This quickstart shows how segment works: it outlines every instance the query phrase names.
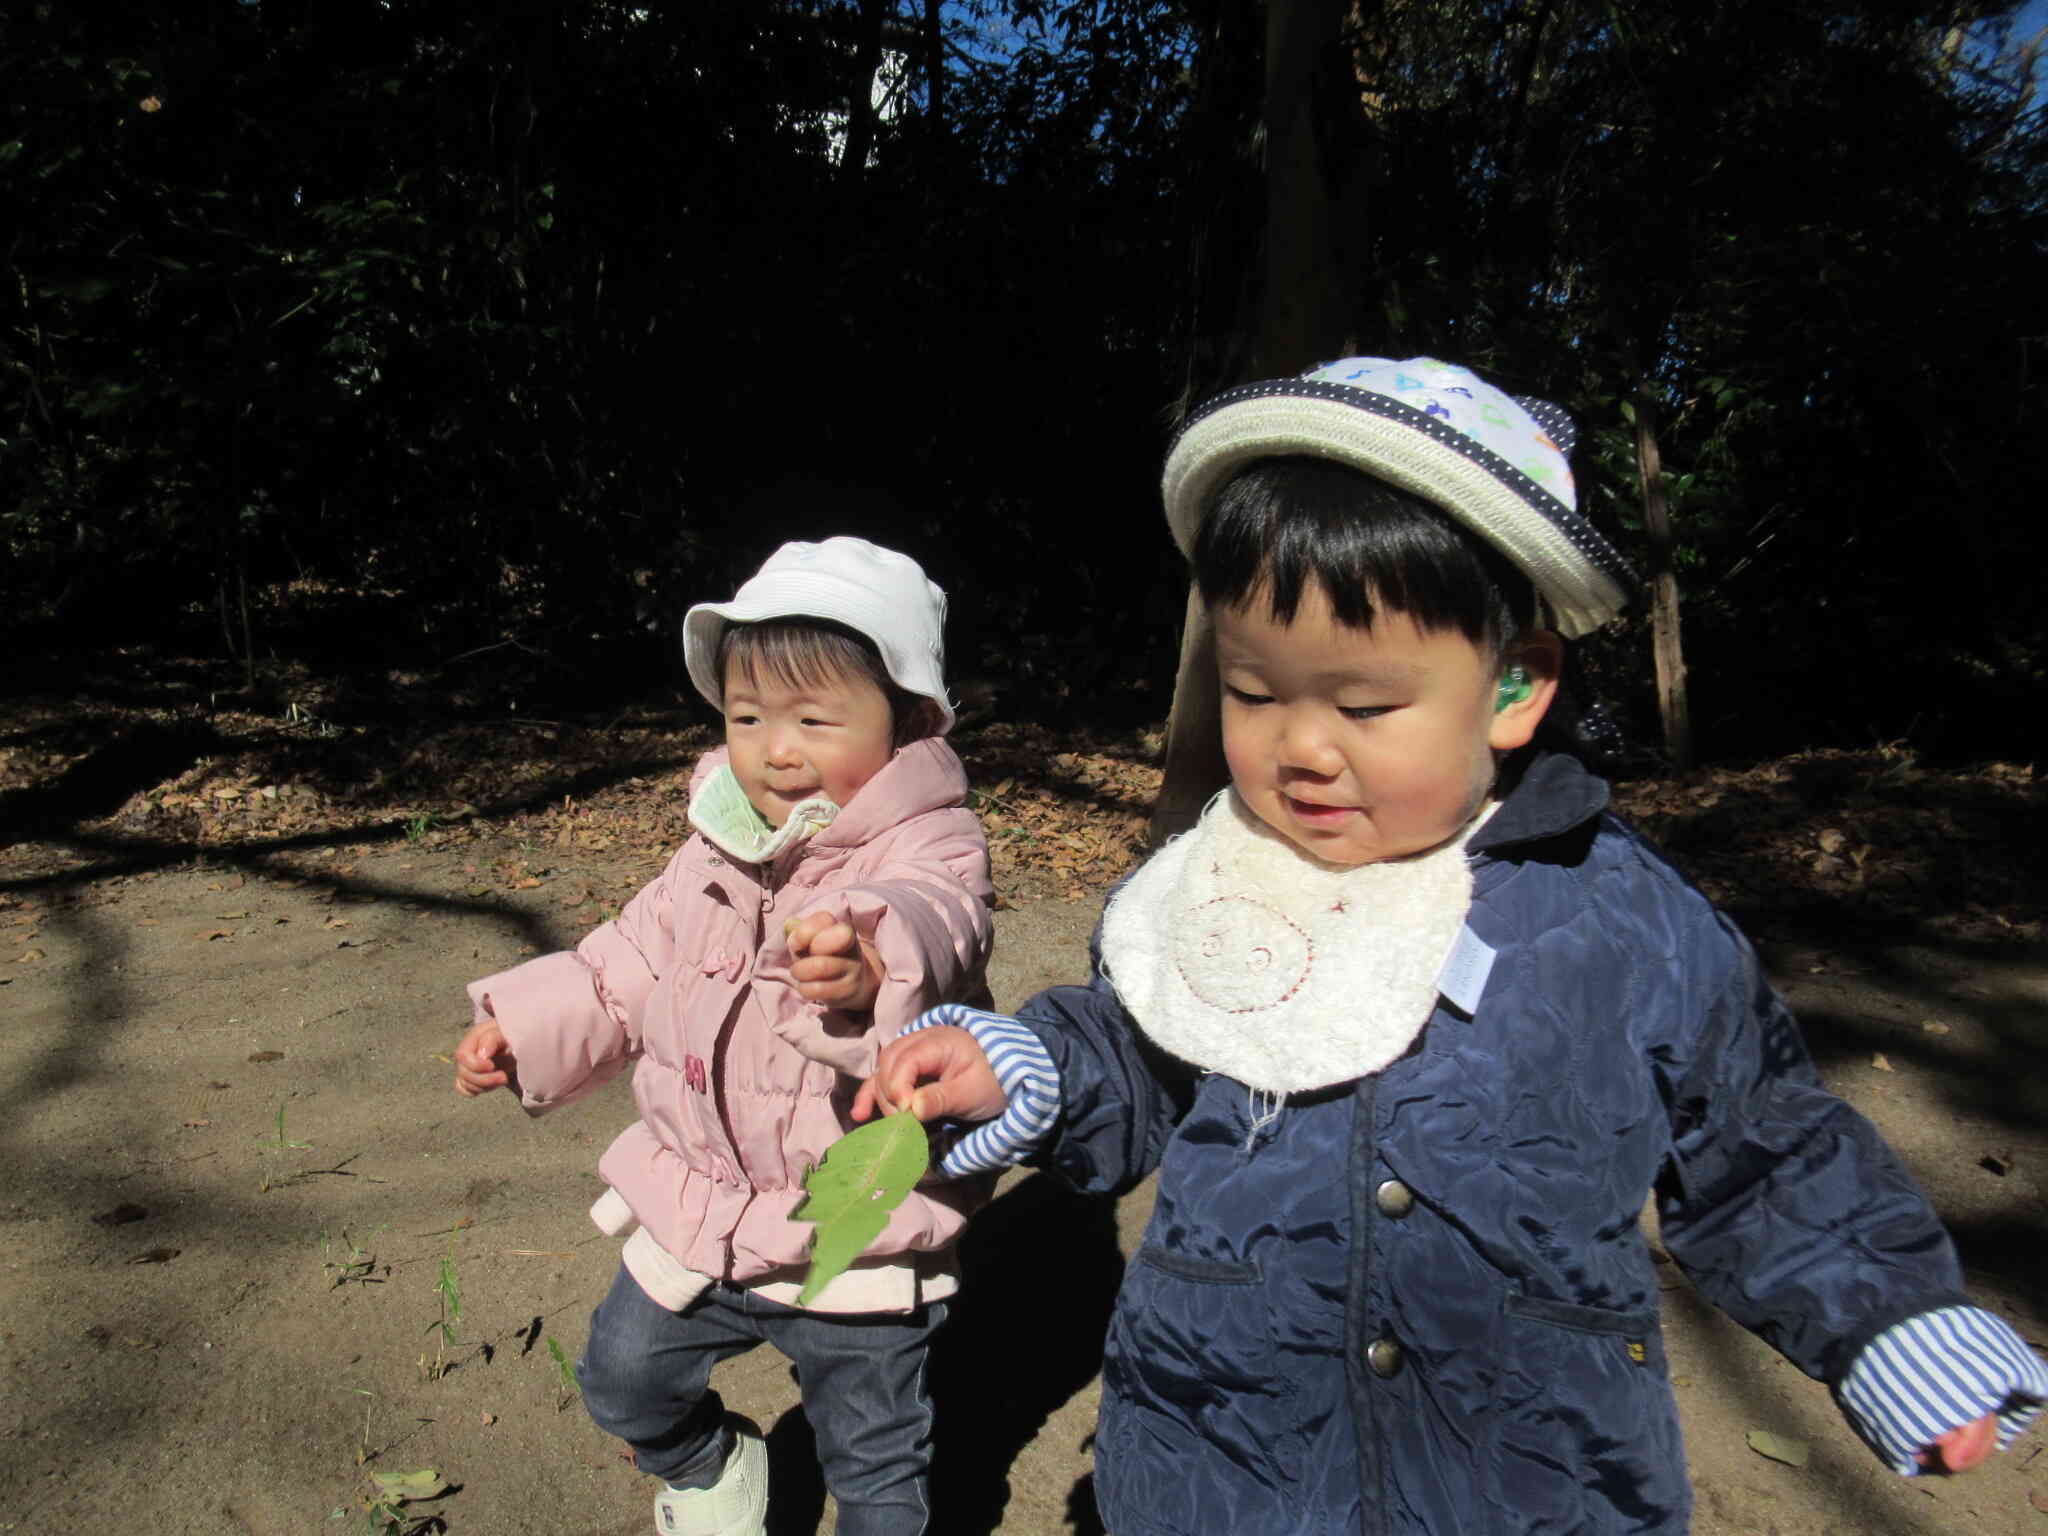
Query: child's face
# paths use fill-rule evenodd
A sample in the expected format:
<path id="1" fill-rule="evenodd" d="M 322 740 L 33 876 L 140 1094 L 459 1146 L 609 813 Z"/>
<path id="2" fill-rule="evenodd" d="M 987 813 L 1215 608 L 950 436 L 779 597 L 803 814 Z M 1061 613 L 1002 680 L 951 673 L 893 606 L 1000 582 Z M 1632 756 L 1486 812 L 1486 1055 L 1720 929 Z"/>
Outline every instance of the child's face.
<path id="1" fill-rule="evenodd" d="M 823 793 L 841 807 L 892 758 L 892 710 L 882 690 L 866 678 L 841 675 L 795 687 L 766 673 L 750 678 L 737 662 L 728 662 L 724 688 L 725 738 L 733 771 L 754 807 L 772 825 L 780 828 L 795 804 Z"/>
<path id="2" fill-rule="evenodd" d="M 1243 607 L 1213 607 L 1222 689 L 1222 733 L 1233 784 L 1257 816 L 1308 854 L 1333 865 L 1355 866 L 1427 851 L 1453 836 L 1483 804 L 1495 776 L 1495 754 L 1527 742 L 1555 687 L 1547 675 L 1540 677 L 1531 699 L 1496 714 L 1499 662 L 1460 634 L 1422 630 L 1405 614 L 1381 610 L 1371 630 L 1352 629 L 1334 619 L 1327 597 L 1312 582 L 1289 624 L 1272 618 L 1261 590 Z"/>

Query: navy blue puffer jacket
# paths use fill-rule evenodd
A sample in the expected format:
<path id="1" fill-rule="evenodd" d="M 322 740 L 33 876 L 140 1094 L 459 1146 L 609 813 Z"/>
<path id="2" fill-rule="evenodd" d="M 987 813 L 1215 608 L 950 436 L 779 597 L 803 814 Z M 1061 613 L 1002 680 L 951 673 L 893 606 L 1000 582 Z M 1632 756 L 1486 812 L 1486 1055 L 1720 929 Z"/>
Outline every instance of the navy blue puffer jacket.
<path id="1" fill-rule="evenodd" d="M 1143 1039 L 1105 980 L 1040 993 L 1020 1012 L 1058 1064 L 1064 1100 L 1060 1127 L 1037 1159 L 1085 1190 L 1121 1191 L 1158 1169 L 1157 1207 L 1125 1281 L 1108 1340 L 1095 1482 L 1113 1536 L 1683 1533 L 1691 1499 L 1659 1331 L 1656 1275 L 1637 1218 L 1654 1190 L 1664 1243 L 1705 1295 L 1817 1378 L 1836 1382 L 1867 1339 L 1908 1315 L 1963 1301 L 1956 1256 L 1931 1209 L 1869 1123 L 1819 1086 L 1794 1023 L 1742 936 L 1623 822 L 1606 811 L 1607 787 L 1568 757 L 1540 757 L 1473 841 L 1475 894 L 1467 925 L 1498 957 L 1472 1016 L 1442 1001 L 1410 1053 L 1370 1079 L 1289 1099 L 1278 1119 L 1257 1129 L 1245 1086 L 1171 1060 Z"/>

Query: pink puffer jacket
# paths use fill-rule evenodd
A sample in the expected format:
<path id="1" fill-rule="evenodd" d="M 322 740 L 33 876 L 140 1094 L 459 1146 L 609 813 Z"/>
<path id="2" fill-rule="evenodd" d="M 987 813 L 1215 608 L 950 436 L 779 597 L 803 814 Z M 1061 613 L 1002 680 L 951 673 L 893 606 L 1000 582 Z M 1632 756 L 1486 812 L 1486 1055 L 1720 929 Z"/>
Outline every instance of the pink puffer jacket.
<path id="1" fill-rule="evenodd" d="M 847 1129 L 851 1094 L 886 1042 L 925 1009 L 945 1000 L 985 1001 L 993 899 L 986 843 L 976 816 L 965 807 L 966 773 L 950 746 L 932 737 L 902 748 L 809 843 L 769 865 L 738 864 L 694 833 L 657 879 L 573 950 L 550 954 L 469 984 L 478 1017 L 495 1016 L 515 1056 L 524 1107 L 536 1115 L 584 1096 L 637 1059 L 633 1088 L 640 1116 L 604 1153 L 598 1171 L 661 1248 L 695 1272 L 742 1285 L 800 1280 L 812 1226 L 790 1220 L 806 1173 Z M 858 1270 L 907 1266 L 925 1284 L 866 1287 L 876 1310 L 904 1306 L 951 1288 L 928 1283 L 951 1268 L 932 1259 L 950 1247 L 988 1188 L 981 1182 L 924 1184 L 900 1206 L 857 1267 L 819 1299 L 835 1310 L 864 1310 Z M 790 977 L 784 921 L 823 909 L 843 918 L 879 949 L 887 976 L 871 1014 L 845 1014 L 803 1001 Z M 727 760 L 722 747 L 698 763 L 692 789 Z"/>

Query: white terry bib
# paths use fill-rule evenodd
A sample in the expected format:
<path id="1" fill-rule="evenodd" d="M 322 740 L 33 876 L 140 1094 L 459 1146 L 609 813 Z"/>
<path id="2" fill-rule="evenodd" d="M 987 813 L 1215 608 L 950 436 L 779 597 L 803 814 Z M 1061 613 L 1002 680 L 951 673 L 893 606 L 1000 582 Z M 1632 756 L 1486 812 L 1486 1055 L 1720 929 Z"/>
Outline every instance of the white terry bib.
<path id="1" fill-rule="evenodd" d="M 1177 1057 L 1265 1092 L 1287 1094 L 1331 1086 L 1378 1071 L 1403 1054 L 1434 1010 L 1441 972 L 1459 939 L 1471 901 L 1472 879 L 1464 845 L 1477 821 L 1449 843 L 1419 856 L 1351 867 L 1328 866 L 1310 858 L 1256 817 L 1232 789 L 1213 799 L 1194 828 L 1161 848 L 1109 903 L 1102 923 L 1104 972 L 1146 1036 Z"/>
<path id="2" fill-rule="evenodd" d="M 749 864 L 767 863 L 816 834 L 835 819 L 840 807 L 823 795 L 811 797 L 794 806 L 780 827 L 773 826 L 754 807 L 728 763 L 706 776 L 690 803 L 688 816 L 694 828 L 732 858 Z"/>

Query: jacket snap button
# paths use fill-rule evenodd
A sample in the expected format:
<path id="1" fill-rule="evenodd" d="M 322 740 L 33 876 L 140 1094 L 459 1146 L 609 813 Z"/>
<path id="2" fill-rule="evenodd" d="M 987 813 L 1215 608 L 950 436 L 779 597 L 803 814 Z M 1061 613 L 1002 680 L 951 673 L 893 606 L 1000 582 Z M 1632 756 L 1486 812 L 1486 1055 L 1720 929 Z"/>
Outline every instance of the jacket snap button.
<path id="1" fill-rule="evenodd" d="M 1413 1210 L 1415 1201 L 1412 1190 L 1399 1180 L 1387 1180 L 1379 1185 L 1375 1193 L 1375 1205 L 1380 1214 L 1395 1219 L 1405 1218 Z"/>
<path id="2" fill-rule="evenodd" d="M 1369 1344 L 1366 1353 L 1368 1363 L 1374 1374 L 1382 1378 L 1390 1378 L 1400 1371 L 1404 1362 L 1403 1352 L 1399 1344 L 1391 1338 L 1382 1337 Z"/>

